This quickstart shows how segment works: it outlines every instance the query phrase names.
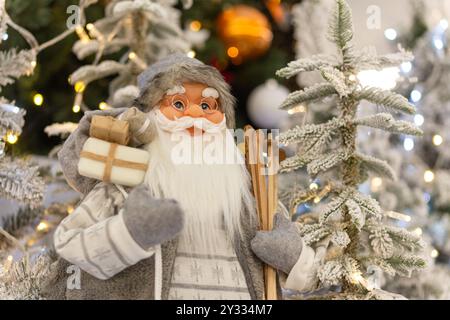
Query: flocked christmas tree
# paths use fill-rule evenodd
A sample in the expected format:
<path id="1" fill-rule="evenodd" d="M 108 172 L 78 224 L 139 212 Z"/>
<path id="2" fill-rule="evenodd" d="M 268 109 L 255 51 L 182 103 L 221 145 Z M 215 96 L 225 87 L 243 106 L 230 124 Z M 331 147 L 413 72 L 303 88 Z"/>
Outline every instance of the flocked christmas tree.
<path id="1" fill-rule="evenodd" d="M 365 100 L 395 112 L 414 114 L 414 107 L 402 96 L 387 90 L 361 86 L 357 77 L 358 71 L 396 66 L 403 62 L 412 60 L 412 55 L 402 50 L 398 53 L 381 56 L 367 50 L 355 50 L 352 43 L 353 33 L 352 16 L 347 3 L 343 0 L 336 0 L 336 7 L 329 25 L 329 40 L 337 46 L 338 55 L 316 55 L 310 58 L 297 60 L 278 72 L 279 76 L 288 78 L 303 72 L 319 71 L 325 81 L 292 93 L 282 105 L 283 109 L 289 110 L 303 103 L 318 101 L 330 96 L 336 96 L 339 115 L 324 123 L 299 126 L 280 135 L 280 142 L 285 145 L 298 144 L 300 149 L 296 155 L 281 162 L 282 171 L 291 171 L 306 166 L 309 175 L 314 178 L 324 173 L 333 172 L 335 178 L 331 185 L 331 196 L 327 204 L 319 210 L 315 222 L 301 223 L 301 232 L 307 245 L 313 245 L 319 242 L 330 244 L 327 256 L 317 271 L 318 287 L 340 285 L 345 297 L 377 297 L 370 292 L 373 287 L 365 278 L 367 271 L 376 268 L 390 274 L 410 275 L 411 271 L 422 268 L 426 262 L 415 254 L 423 246 L 420 237 L 400 228 L 388 224 L 388 217 L 376 200 L 360 192 L 359 187 L 372 173 L 386 178 L 395 179 L 395 173 L 386 162 L 361 153 L 357 149 L 357 137 L 358 127 L 365 126 L 399 134 L 418 135 L 423 134 L 414 124 L 396 119 L 389 113 L 380 113 L 359 118 L 357 114 L 360 102 Z"/>
<path id="2" fill-rule="evenodd" d="M 114 0 L 107 4 L 105 11 L 105 17 L 93 23 L 86 24 L 89 36 L 81 24 L 77 26 L 77 32 L 80 38 L 73 47 L 73 51 L 79 59 L 84 59 L 90 56 L 94 56 L 93 62 L 76 70 L 69 78 L 70 83 L 74 85 L 76 95 L 73 112 L 85 111 L 91 109 L 83 103 L 83 93 L 90 82 L 108 77 L 115 76 L 109 86 L 110 97 L 104 102 L 99 105 L 100 109 L 111 107 L 128 107 L 139 92 L 136 83 L 137 76 L 150 65 L 159 59 L 173 52 L 180 52 L 189 53 L 190 45 L 185 38 L 183 31 L 180 27 L 180 11 L 174 7 L 179 0 L 137 0 L 133 1 L 121 0 Z M 190 7 L 193 1 L 183 0 L 182 2 L 185 8 Z M 119 54 L 121 58 L 117 61 L 111 58 L 111 54 Z"/>
<path id="3" fill-rule="evenodd" d="M 22 131 L 24 123 L 25 110 L 18 107 L 4 97 L 0 97 L 0 196 L 7 198 L 12 198 L 17 199 L 32 206 L 37 206 L 42 199 L 44 186 L 43 181 L 38 175 L 38 168 L 29 166 L 25 161 L 15 160 L 6 155 L 6 142 L 15 143 Z M 8 26 L 12 26 L 29 41 L 31 48 L 18 51 L 15 49 L 0 52 L 0 89 L 5 86 L 12 83 L 17 79 L 22 76 L 31 74 L 36 63 L 36 57 L 39 47 L 37 41 L 25 30 L 15 24 L 5 10 L 5 0 L 0 0 L 0 44 L 3 39 L 3 35 L 7 33 Z"/>
<path id="4" fill-rule="evenodd" d="M 0 200 L 13 199 L 19 206 L 19 210 L 12 215 L 4 215 L 4 202 L 0 207 L 0 299 L 34 299 L 38 298 L 39 283 L 47 269 L 46 257 L 39 258 L 33 265 L 28 250 L 32 244 L 23 239 L 15 238 L 20 229 L 28 227 L 44 214 L 43 205 L 45 182 L 39 171 L 42 169 L 28 161 L 17 157 L 8 156 L 10 146 L 14 145 L 23 131 L 25 110 L 16 106 L 14 102 L 0 95 Z M 6 38 L 8 27 L 13 29 L 24 38 L 30 48 L 19 50 L 15 48 L 0 52 L 0 91 L 4 86 L 14 83 L 19 77 L 31 75 L 36 67 L 38 53 L 57 43 L 75 31 L 74 29 L 69 29 L 49 40 L 40 44 L 30 32 L 15 23 L 5 10 L 5 0 L 0 0 L 0 42 Z M 13 257 L 6 248 L 8 246 L 19 249 L 24 255 L 20 261 L 15 262 Z M 79 7 L 81 12 L 94 1 L 91 0 L 80 0 Z M 46 224 L 41 224 L 38 229 L 42 231 Z"/>

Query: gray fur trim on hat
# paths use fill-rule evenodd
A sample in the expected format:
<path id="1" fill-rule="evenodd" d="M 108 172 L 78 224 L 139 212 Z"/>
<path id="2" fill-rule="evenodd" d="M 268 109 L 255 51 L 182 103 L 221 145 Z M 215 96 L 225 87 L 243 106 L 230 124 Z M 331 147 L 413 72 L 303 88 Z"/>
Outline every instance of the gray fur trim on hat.
<path id="1" fill-rule="evenodd" d="M 190 58 L 183 54 L 176 53 L 168 56 L 161 60 L 151 66 L 138 77 L 138 85 L 141 91 L 139 96 L 135 101 L 135 106 L 145 112 L 149 111 L 157 105 L 169 89 L 173 88 L 174 85 L 180 85 L 184 82 L 195 82 L 202 83 L 216 89 L 219 93 L 219 102 L 220 108 L 225 115 L 227 120 L 227 128 L 235 128 L 235 111 L 234 113 L 235 100 L 230 91 L 230 87 L 225 81 L 219 71 L 214 67 L 207 65 L 196 59 Z"/>

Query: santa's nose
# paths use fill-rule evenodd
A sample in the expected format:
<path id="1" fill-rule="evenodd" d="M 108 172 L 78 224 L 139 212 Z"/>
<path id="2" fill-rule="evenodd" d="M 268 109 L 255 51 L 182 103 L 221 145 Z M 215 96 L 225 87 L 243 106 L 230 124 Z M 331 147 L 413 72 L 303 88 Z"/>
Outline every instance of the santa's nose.
<path id="1" fill-rule="evenodd" d="M 189 116 L 193 118 L 197 118 L 205 116 L 203 111 L 200 107 L 199 105 L 195 104 L 191 104 L 189 108 L 185 111 L 185 116 Z"/>

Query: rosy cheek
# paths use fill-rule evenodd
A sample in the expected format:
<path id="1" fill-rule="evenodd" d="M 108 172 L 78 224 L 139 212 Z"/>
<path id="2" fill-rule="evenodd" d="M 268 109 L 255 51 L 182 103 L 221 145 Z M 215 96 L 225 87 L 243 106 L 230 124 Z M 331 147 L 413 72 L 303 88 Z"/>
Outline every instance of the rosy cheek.
<path id="1" fill-rule="evenodd" d="M 161 106 L 160 109 L 161 113 L 166 116 L 169 120 L 175 120 L 175 117 L 179 118 L 183 116 L 183 113 L 181 112 L 176 111 L 175 109 L 169 106 Z"/>
<path id="2" fill-rule="evenodd" d="M 217 124 L 223 121 L 224 118 L 224 114 L 221 112 L 217 111 L 212 114 L 205 114 L 205 118 L 212 122 Z"/>

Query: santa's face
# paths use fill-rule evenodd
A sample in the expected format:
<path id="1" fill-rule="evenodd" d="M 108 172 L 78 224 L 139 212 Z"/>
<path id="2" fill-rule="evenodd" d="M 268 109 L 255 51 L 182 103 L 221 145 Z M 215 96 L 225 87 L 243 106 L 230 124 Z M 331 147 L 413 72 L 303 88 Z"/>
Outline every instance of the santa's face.
<path id="1" fill-rule="evenodd" d="M 145 182 L 155 198 L 171 198 L 177 200 L 185 214 L 185 227 L 180 237 L 200 251 L 213 252 L 219 242 L 217 230 L 226 228 L 230 241 L 238 234 L 242 234 L 240 222 L 243 213 L 253 216 L 253 201 L 249 185 L 249 179 L 242 156 L 235 145 L 233 135 L 226 127 L 226 118 L 219 105 L 219 93 L 216 89 L 200 83 L 184 83 L 180 85 L 174 85 L 159 102 L 159 106 L 152 111 L 158 135 L 146 148 L 149 152 L 151 164 L 147 172 Z"/>
<path id="2" fill-rule="evenodd" d="M 220 110 L 219 99 L 219 94 L 217 90 L 201 83 L 184 83 L 181 85 L 175 86 L 169 90 L 159 103 L 161 113 L 168 119 L 172 121 L 185 117 L 189 117 L 194 119 L 198 119 L 202 118 L 214 124 L 220 124 L 224 119 L 224 113 Z M 187 128 L 187 129 L 192 136 L 196 133 L 201 133 L 201 130 L 194 130 L 194 126 Z"/>

